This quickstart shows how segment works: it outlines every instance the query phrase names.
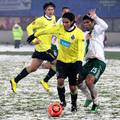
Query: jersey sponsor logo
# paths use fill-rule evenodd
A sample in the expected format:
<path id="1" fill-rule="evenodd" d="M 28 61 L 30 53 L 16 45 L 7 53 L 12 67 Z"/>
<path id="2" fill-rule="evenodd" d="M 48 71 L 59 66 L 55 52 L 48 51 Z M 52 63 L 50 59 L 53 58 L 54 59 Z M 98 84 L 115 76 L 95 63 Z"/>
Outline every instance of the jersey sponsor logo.
<path id="1" fill-rule="evenodd" d="M 70 46 L 70 42 L 66 41 L 62 39 L 60 39 L 60 43 L 61 45 L 69 48 Z"/>

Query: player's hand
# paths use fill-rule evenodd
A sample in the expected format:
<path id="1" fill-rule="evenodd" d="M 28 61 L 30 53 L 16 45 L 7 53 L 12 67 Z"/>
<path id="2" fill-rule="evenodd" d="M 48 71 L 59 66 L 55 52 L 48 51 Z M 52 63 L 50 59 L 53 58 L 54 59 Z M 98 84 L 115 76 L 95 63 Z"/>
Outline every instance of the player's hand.
<path id="1" fill-rule="evenodd" d="M 89 10 L 89 15 L 91 18 L 95 18 L 97 16 L 96 13 L 96 9 L 93 9 Z"/>
<path id="2" fill-rule="evenodd" d="M 78 14 L 75 18 L 75 20 L 77 27 L 80 27 L 81 26 L 80 23 L 81 16 L 79 15 Z"/>
<path id="3" fill-rule="evenodd" d="M 32 41 L 33 40 L 37 37 L 33 36 L 35 35 L 34 34 L 30 35 L 27 39 L 27 43 L 28 41 L 29 45 Z"/>
<path id="4" fill-rule="evenodd" d="M 41 44 L 41 41 L 40 40 L 36 38 L 34 41 L 35 42 L 32 42 L 34 45 Z"/>

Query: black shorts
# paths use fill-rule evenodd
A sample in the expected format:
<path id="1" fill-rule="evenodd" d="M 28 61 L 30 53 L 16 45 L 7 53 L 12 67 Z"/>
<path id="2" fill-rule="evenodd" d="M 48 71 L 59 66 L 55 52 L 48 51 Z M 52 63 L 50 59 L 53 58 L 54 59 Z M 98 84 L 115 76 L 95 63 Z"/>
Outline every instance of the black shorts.
<path id="1" fill-rule="evenodd" d="M 44 52 L 41 52 L 35 51 L 32 56 L 32 58 L 37 58 L 42 60 L 46 60 L 50 62 L 54 61 L 56 58 L 56 56 L 55 56 L 53 51 L 50 49 Z"/>
<path id="2" fill-rule="evenodd" d="M 64 63 L 60 61 L 57 61 L 56 67 L 57 73 L 57 79 L 61 78 L 66 79 L 68 76 L 69 85 L 73 85 L 71 86 L 77 85 L 77 75 L 82 69 L 82 62 L 81 61 L 77 61 L 74 63 Z"/>

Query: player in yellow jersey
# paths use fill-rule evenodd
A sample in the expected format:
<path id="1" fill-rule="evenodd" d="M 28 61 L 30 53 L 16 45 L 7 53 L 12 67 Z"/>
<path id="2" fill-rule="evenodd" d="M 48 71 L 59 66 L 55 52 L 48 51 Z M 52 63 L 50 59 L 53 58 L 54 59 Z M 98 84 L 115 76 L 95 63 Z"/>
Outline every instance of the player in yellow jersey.
<path id="1" fill-rule="evenodd" d="M 40 81 L 43 81 L 43 84 L 41 85 L 45 86 L 47 82 L 47 85 L 49 81 L 56 73 L 56 64 L 51 65 L 49 62 L 45 62 L 42 64 L 42 68 L 49 69 L 51 69 L 49 71 L 43 80 Z M 55 35 L 52 39 L 52 48 L 51 48 L 56 54 L 57 52 L 57 38 Z M 66 13 L 71 11 L 69 7 L 62 7 L 62 11 L 61 14 L 62 16 Z M 75 25 L 80 28 L 80 16 L 76 16 L 75 21 Z M 63 24 L 62 17 L 58 19 L 57 24 Z"/>
<path id="2" fill-rule="evenodd" d="M 40 81 L 45 89 L 49 87 L 46 87 L 46 83 L 47 85 L 49 81 L 56 73 L 56 64 L 52 64 L 49 62 L 45 62 L 42 64 L 42 68 L 49 69 L 50 69 L 44 79 Z M 52 43 L 51 49 L 53 50 L 57 57 L 57 50 L 58 52 L 57 47 L 58 47 L 57 38 L 58 37 L 54 36 L 53 36 L 52 41 L 51 45 Z M 62 7 L 62 13 L 61 14 L 63 15 L 65 13 L 70 12 L 70 8 L 68 7 Z M 57 24 L 63 24 L 62 21 L 62 17 L 57 21 Z"/>
<path id="3" fill-rule="evenodd" d="M 76 27 L 75 22 L 75 16 L 73 13 L 69 12 L 67 13 L 66 13 L 62 16 L 63 22 L 64 23 L 60 25 L 56 25 L 51 28 L 40 31 L 40 30 L 34 34 L 29 37 L 28 40 L 31 40 L 40 36 L 40 35 L 47 34 L 56 34 L 58 38 L 58 52 L 56 68 L 57 70 L 57 87 L 59 98 L 61 102 L 61 104 L 64 108 L 66 106 L 65 93 L 64 79 L 68 78 L 70 91 L 71 97 L 71 111 L 73 112 L 77 111 L 77 75 L 80 70 L 81 72 L 83 57 L 84 59 L 84 33 L 80 29 Z"/>
<path id="4" fill-rule="evenodd" d="M 25 77 L 32 72 L 36 71 L 40 66 L 43 62 L 45 60 L 49 61 L 50 62 L 54 61 L 56 58 L 56 56 L 55 56 L 53 51 L 51 49 L 51 43 L 52 35 L 43 35 L 42 37 L 42 35 L 37 38 L 39 39 L 34 39 L 33 41 L 28 41 L 28 43 L 32 43 L 31 42 L 34 44 L 35 44 L 35 51 L 32 56 L 32 60 L 31 64 L 23 69 L 15 78 L 10 81 L 13 92 L 16 93 L 16 90 L 17 84 L 21 79 Z M 33 34 L 33 33 L 38 31 L 40 29 L 44 29 L 49 28 L 49 27 L 54 25 L 56 22 L 55 15 L 54 17 L 55 4 L 51 2 L 47 3 L 45 3 L 43 7 L 44 13 L 44 15 L 38 18 L 30 24 L 28 25 L 27 30 L 29 36 Z M 49 88 L 48 84 L 43 81 L 41 81 L 43 85 L 44 82 L 44 86 L 49 92 Z"/>

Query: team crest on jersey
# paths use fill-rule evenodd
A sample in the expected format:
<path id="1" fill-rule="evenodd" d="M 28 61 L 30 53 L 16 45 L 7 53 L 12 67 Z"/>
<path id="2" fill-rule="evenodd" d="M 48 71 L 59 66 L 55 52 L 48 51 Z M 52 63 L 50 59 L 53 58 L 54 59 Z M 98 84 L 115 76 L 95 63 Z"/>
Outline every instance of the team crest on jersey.
<path id="1" fill-rule="evenodd" d="M 74 40 L 75 38 L 75 36 L 73 34 L 71 37 L 71 40 Z"/>

